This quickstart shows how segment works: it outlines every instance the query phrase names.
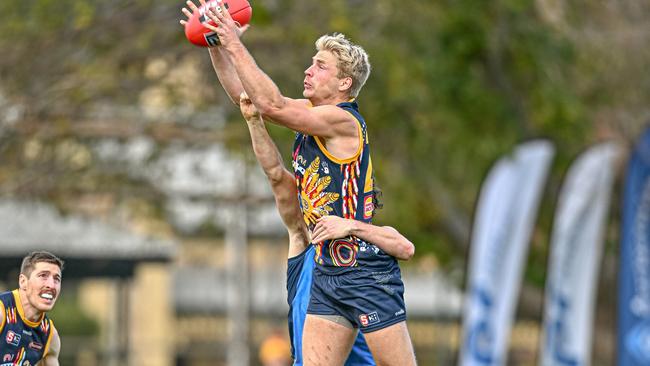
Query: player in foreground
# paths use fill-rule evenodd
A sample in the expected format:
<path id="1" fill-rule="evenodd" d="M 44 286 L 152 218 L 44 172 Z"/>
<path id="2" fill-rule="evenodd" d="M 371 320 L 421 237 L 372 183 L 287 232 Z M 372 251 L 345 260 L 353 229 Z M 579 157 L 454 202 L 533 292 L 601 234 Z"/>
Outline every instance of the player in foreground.
<path id="1" fill-rule="evenodd" d="M 250 100 L 243 92 L 239 103 L 242 114 L 247 122 L 255 155 L 267 177 L 272 188 L 277 208 L 289 234 L 289 243 L 287 277 L 288 302 L 290 307 L 289 318 L 289 327 L 294 365 L 303 365 L 302 350 L 302 331 L 310 295 L 313 266 L 314 246 L 310 245 L 309 235 L 297 199 L 297 192 L 294 175 L 284 167 L 281 156 L 265 127 L 263 120 Z M 379 247 L 397 258 L 404 260 L 410 259 L 414 253 L 414 247 L 412 243 L 393 228 L 376 226 L 353 220 L 332 216 L 320 218 L 313 231 L 315 239 L 325 240 L 355 234 L 366 240 L 373 238 Z M 359 334 L 345 362 L 346 366 L 376 365 L 362 335 Z"/>
<path id="2" fill-rule="evenodd" d="M 312 234 L 312 241 L 315 246 L 315 267 L 303 338 L 303 352 L 305 364 L 341 365 L 356 336 L 356 327 L 362 331 L 378 365 L 415 365 L 415 358 L 407 327 L 400 269 L 395 258 L 377 246 L 373 239 L 364 240 L 357 234 L 322 239 L 316 225 L 327 216 L 369 222 L 373 215 L 374 184 L 365 122 L 360 114 L 355 99 L 370 73 L 370 66 L 366 52 L 340 34 L 322 36 L 316 43 L 317 51 L 305 73 L 303 99 L 294 99 L 283 96 L 275 84 L 258 66 L 239 38 L 241 31 L 225 9 L 207 9 L 206 14 L 216 25 L 203 24 L 217 34 L 221 45 L 210 49 L 213 65 L 221 84 L 235 104 L 244 90 L 265 119 L 298 132 L 293 154 L 293 165 L 298 185 L 298 194 L 304 220 Z M 184 13 L 189 16 L 198 10 L 189 0 Z"/>
<path id="3" fill-rule="evenodd" d="M 0 365 L 21 365 L 56 366 L 60 365 L 58 360 L 61 344 L 60 339 L 52 321 L 45 314 L 53 308 L 60 293 L 62 276 L 63 261 L 51 253 L 39 251 L 31 253 L 23 258 L 19 278 L 19 288 L 13 291 L 0 293 L 0 353 L 2 357 Z"/>

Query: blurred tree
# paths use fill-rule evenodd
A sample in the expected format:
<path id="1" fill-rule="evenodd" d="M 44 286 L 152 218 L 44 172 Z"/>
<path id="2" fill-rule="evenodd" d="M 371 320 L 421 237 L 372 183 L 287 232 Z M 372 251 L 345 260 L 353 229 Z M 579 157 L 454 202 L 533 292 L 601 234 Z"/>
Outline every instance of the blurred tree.
<path id="1" fill-rule="evenodd" d="M 630 0 L 614 2 L 531 0 L 469 0 L 428 2 L 416 0 L 336 0 L 325 2 L 286 0 L 254 0 L 253 28 L 243 37 L 262 68 L 270 74 L 287 96 L 300 97 L 304 69 L 314 52 L 313 42 L 321 34 L 336 31 L 345 33 L 368 50 L 374 70 L 358 101 L 368 122 L 378 182 L 384 190 L 385 209 L 378 214 L 377 221 L 398 227 L 418 245 L 418 253 L 434 253 L 443 265 L 462 266 L 469 235 L 471 217 L 479 186 L 490 165 L 519 141 L 545 136 L 556 142 L 558 153 L 542 215 L 533 250 L 531 278 L 539 278 L 545 262 L 545 250 L 557 187 L 570 161 L 587 145 L 618 130 L 631 139 L 648 116 L 646 103 L 650 85 L 639 78 L 649 56 L 642 44 L 647 38 L 645 19 L 649 7 Z M 181 1 L 27 0 L 18 3 L 0 2 L 0 47 L 5 50 L 0 61 L 0 188 L 3 195 L 48 199 L 65 209 L 80 209 L 73 203 L 90 195 L 111 196 L 112 208 L 121 207 L 166 224 L 165 203 L 175 198 L 146 176 L 147 167 L 156 165 L 170 152 L 202 148 L 220 141 L 234 152 L 248 151 L 248 141 L 236 108 L 231 108 L 212 71 L 206 51 L 186 43 L 179 23 Z M 138 138 L 153 147 L 136 168 L 113 155 L 107 158 L 98 147 L 106 139 L 125 145 Z M 287 156 L 293 135 L 281 128 L 270 129 Z"/>
<path id="2" fill-rule="evenodd" d="M 97 335 L 99 332 L 99 325 L 92 319 L 85 314 L 79 306 L 76 297 L 72 296 L 63 296 L 62 298 L 58 299 L 55 308 L 47 315 L 55 321 L 55 326 L 59 334 L 63 334 L 68 337 L 87 337 Z"/>

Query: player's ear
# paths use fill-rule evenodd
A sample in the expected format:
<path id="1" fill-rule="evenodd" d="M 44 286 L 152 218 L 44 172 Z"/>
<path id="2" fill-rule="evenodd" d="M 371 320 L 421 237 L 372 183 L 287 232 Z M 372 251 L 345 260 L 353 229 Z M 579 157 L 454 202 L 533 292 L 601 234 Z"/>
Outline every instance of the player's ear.
<path id="1" fill-rule="evenodd" d="M 352 85 L 352 78 L 350 77 L 346 77 L 339 80 L 339 91 L 346 91 L 350 89 Z"/>
<path id="2" fill-rule="evenodd" d="M 19 276 L 19 285 L 20 289 L 25 290 L 27 285 L 28 279 L 25 275 L 21 273 Z"/>

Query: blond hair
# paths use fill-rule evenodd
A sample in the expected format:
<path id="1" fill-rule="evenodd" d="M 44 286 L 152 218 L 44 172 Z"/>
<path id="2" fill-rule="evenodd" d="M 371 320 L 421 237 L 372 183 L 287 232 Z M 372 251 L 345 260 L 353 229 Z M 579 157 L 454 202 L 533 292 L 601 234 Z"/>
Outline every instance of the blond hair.
<path id="1" fill-rule="evenodd" d="M 337 58 L 338 78 L 351 77 L 352 83 L 349 93 L 351 97 L 357 97 L 361 89 L 367 80 L 371 70 L 371 66 L 366 51 L 360 46 L 353 43 L 340 33 L 335 33 L 332 35 L 322 35 L 315 43 L 317 51 L 328 51 L 333 53 Z"/>

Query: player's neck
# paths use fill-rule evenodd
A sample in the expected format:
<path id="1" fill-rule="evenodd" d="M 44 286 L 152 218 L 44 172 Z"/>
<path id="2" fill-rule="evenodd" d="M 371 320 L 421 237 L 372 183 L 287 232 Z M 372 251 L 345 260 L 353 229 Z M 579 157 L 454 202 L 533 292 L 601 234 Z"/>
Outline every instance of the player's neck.
<path id="1" fill-rule="evenodd" d="M 23 291 L 19 290 L 20 304 L 22 308 L 22 313 L 27 320 L 35 323 L 40 321 L 43 313 L 38 310 L 29 303 L 27 296 Z"/>
<path id="2" fill-rule="evenodd" d="M 331 91 L 328 93 L 318 93 L 308 98 L 311 105 L 315 107 L 323 105 L 336 105 L 342 103 L 348 102 L 354 99 L 346 93 L 342 91 Z"/>
<path id="3" fill-rule="evenodd" d="M 335 95 L 330 96 L 332 97 L 322 98 L 309 98 L 310 103 L 314 106 L 331 105 L 337 105 L 344 102 L 348 102 L 354 98 L 348 96 L 346 95 L 339 94 Z"/>

